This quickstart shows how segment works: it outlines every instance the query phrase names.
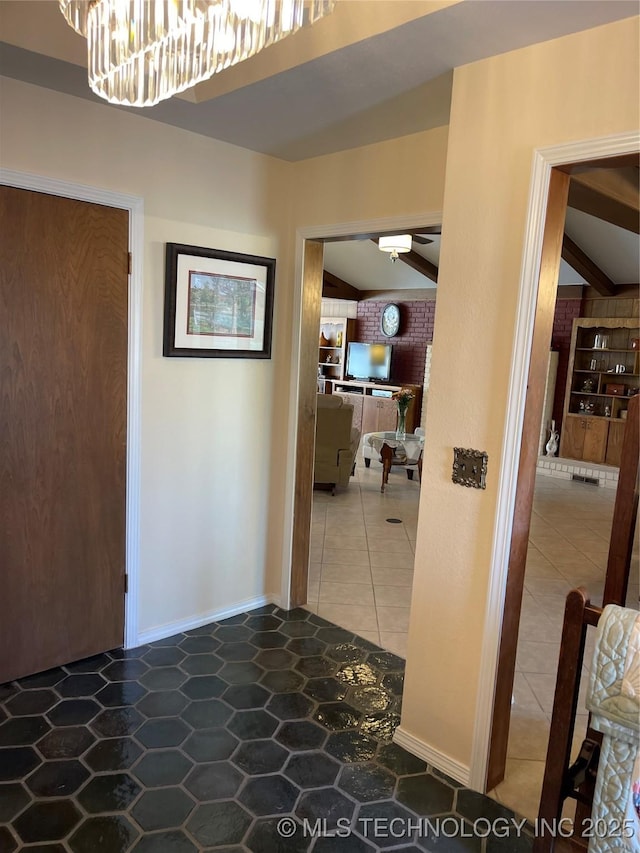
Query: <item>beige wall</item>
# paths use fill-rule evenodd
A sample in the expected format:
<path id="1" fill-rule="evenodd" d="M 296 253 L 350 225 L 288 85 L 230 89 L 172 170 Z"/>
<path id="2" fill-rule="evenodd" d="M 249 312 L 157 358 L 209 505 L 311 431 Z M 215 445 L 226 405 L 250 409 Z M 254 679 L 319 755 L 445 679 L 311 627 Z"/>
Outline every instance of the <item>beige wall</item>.
<path id="1" fill-rule="evenodd" d="M 435 129 L 384 142 L 300 162 L 292 165 L 293 173 L 294 197 L 292 214 L 294 227 L 299 228 L 405 215 L 410 216 L 441 209 L 443 196 L 448 127 L 440 127 Z"/>
<path id="2" fill-rule="evenodd" d="M 291 201 L 288 220 L 289 257 L 280 267 L 285 283 L 279 291 L 279 318 L 285 331 L 283 338 L 283 356 L 288 368 L 281 374 L 283 381 L 276 382 L 273 399 L 276 412 L 293 414 L 289 407 L 297 392 L 296 357 L 300 326 L 296 310 L 299 305 L 300 285 L 295 269 L 296 232 L 302 229 L 390 217 L 412 216 L 441 211 L 446 157 L 447 127 L 442 127 L 421 133 L 308 160 L 290 165 Z M 272 482 L 273 519 L 277 521 L 271 530 L 274 560 L 269 564 L 268 588 L 279 591 L 283 573 L 288 573 L 290 558 L 290 523 L 292 515 L 292 497 L 290 488 L 295 474 L 295 437 L 288 451 L 286 465 L 274 466 Z M 280 436 L 287 434 L 283 424 Z M 281 560 L 275 559 L 279 551 Z"/>
<path id="3" fill-rule="evenodd" d="M 142 354 L 140 606 L 138 630 L 142 632 L 227 608 L 270 592 L 266 578 L 270 561 L 272 511 L 278 524 L 282 516 L 271 500 L 273 470 L 272 443 L 285 455 L 281 441 L 275 442 L 273 391 L 276 376 L 289 369 L 283 355 L 288 334 L 280 319 L 281 291 L 285 286 L 277 268 L 273 360 L 162 358 L 164 242 L 176 242 L 271 256 L 286 260 L 282 230 L 286 207 L 287 165 L 279 161 L 118 110 L 4 78 L 1 89 L 0 160 L 2 167 L 139 196 L 145 202 Z"/>
<path id="4" fill-rule="evenodd" d="M 230 608 L 260 595 L 280 596 L 283 569 L 288 567 L 290 543 L 285 536 L 287 475 L 295 463 L 293 447 L 287 446 L 294 307 L 294 225 L 425 210 L 425 202 L 437 209 L 441 207 L 446 139 L 446 128 L 320 159 L 295 166 L 146 119 L 140 116 L 4 78 L 1 82 L 0 166 L 142 197 L 145 205 L 142 365 L 140 605 L 138 631 L 145 632 Z M 272 360 L 168 359 L 161 357 L 165 242 L 179 242 L 277 257 Z M 412 174 L 424 156 L 431 163 L 418 180 Z M 290 190 L 295 179 L 297 208 L 294 216 Z M 399 163 L 392 181 L 390 165 Z"/>
<path id="5" fill-rule="evenodd" d="M 496 522 L 499 474 L 533 149 L 638 129 L 638 23 L 637 18 L 550 42 L 456 69 L 447 158 L 442 241 L 424 467 L 402 725 L 407 732 L 465 767 L 470 763 L 494 526 Z M 468 447 L 488 451 L 487 491 L 462 488 L 451 483 L 452 446 Z"/>

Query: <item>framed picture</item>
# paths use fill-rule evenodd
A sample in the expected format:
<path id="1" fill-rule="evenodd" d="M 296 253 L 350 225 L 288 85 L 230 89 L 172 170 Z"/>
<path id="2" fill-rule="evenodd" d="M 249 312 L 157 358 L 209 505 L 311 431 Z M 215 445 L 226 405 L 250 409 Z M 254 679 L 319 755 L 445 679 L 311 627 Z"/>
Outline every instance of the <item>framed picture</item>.
<path id="1" fill-rule="evenodd" d="M 165 295 L 163 356 L 172 357 L 270 358 L 275 270 L 275 259 L 172 243 L 166 243 Z"/>

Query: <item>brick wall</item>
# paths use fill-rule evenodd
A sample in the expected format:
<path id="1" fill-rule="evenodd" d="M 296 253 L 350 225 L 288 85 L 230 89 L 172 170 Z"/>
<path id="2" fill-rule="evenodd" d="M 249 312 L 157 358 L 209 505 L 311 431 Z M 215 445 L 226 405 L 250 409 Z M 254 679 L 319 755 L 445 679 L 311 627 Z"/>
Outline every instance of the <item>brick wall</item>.
<path id="1" fill-rule="evenodd" d="M 392 374 L 391 381 L 395 384 L 411 383 L 422 385 L 424 377 L 426 346 L 432 342 L 435 317 L 436 301 L 400 302 L 401 326 L 399 335 L 391 339 L 384 338 L 380 330 L 381 313 L 388 301 L 365 300 L 358 302 L 355 334 L 352 340 L 364 342 L 390 342 L 393 346 Z M 552 348 L 558 351 L 559 359 L 553 410 L 553 417 L 559 430 L 561 426 L 573 319 L 581 315 L 581 298 L 564 299 L 556 301 L 552 338 Z"/>
<path id="2" fill-rule="evenodd" d="M 395 337 L 390 339 L 385 337 L 380 330 L 381 314 L 384 307 L 389 301 L 366 300 L 358 302 L 358 310 L 354 340 L 361 342 L 376 343 L 380 342 L 391 343 L 393 347 L 391 371 L 391 383 L 396 384 L 408 383 L 422 385 L 424 377 L 426 346 L 432 342 L 435 317 L 435 300 L 410 302 L 399 302 L 401 317 L 400 333 Z"/>
<path id="3" fill-rule="evenodd" d="M 581 298 L 563 299 L 559 298 L 556 302 L 552 335 L 551 348 L 558 351 L 558 367 L 552 417 L 556 422 L 556 429 L 561 430 L 566 385 L 573 319 L 581 316 L 581 306 L 582 302 Z"/>

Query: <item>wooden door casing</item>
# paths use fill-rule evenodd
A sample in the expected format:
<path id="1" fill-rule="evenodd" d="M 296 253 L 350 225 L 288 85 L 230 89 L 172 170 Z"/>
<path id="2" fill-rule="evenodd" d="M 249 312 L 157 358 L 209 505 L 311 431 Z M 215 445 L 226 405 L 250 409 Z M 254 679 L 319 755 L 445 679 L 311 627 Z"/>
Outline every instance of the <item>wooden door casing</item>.
<path id="1" fill-rule="evenodd" d="M 301 347 L 298 386 L 298 423 L 294 499 L 290 591 L 290 607 L 296 607 L 307 602 L 308 571 L 311 531 L 316 410 L 317 355 L 318 333 L 321 311 L 323 260 L 323 243 L 308 239 L 304 244 L 301 322 Z"/>
<path id="2" fill-rule="evenodd" d="M 0 392 L 2 396 L 0 468 L 4 485 L 0 499 L 0 551 L 3 555 L 3 594 L 0 598 L 0 681 L 9 680 L 123 645 L 124 617 L 127 380 L 128 212 L 120 209 L 8 187 L 0 187 L 0 331 Z"/>
<path id="3" fill-rule="evenodd" d="M 501 634 L 498 657 L 491 733 L 487 768 L 486 789 L 491 790 L 503 779 L 506 761 L 520 616 L 524 584 L 524 577 L 532 510 L 540 428 L 558 282 L 568 192 L 569 176 L 553 168 L 550 177 L 545 223 L 541 253 L 536 310 L 527 384 L 528 388 L 524 413 L 518 475 Z"/>

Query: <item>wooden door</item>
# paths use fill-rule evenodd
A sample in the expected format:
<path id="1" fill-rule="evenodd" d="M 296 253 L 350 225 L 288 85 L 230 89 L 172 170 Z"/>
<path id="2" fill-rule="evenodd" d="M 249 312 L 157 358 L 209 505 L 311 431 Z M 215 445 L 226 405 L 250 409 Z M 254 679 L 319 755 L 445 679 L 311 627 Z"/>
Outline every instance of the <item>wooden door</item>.
<path id="1" fill-rule="evenodd" d="M 587 418 L 585 426 L 585 436 L 583 454 L 583 460 L 598 463 L 603 463 L 605 459 L 607 442 L 608 430 L 609 426 L 607 420 L 596 418 Z"/>
<path id="2" fill-rule="evenodd" d="M 0 549 L 3 579 L 0 600 L 0 683 L 116 647 L 123 644 L 124 612 L 128 254 L 128 211 L 7 187 L 0 187 L 0 381 L 2 442 L 0 446 Z"/>
<path id="3" fill-rule="evenodd" d="M 621 465 L 621 457 L 625 431 L 626 424 L 623 422 L 610 422 L 609 427 L 605 460 L 606 464 L 618 467 Z"/>
<path id="4" fill-rule="evenodd" d="M 584 418 L 567 415 L 563 423 L 562 447 L 560 455 L 565 458 L 582 459 L 583 455 L 586 430 L 586 419 Z"/>

